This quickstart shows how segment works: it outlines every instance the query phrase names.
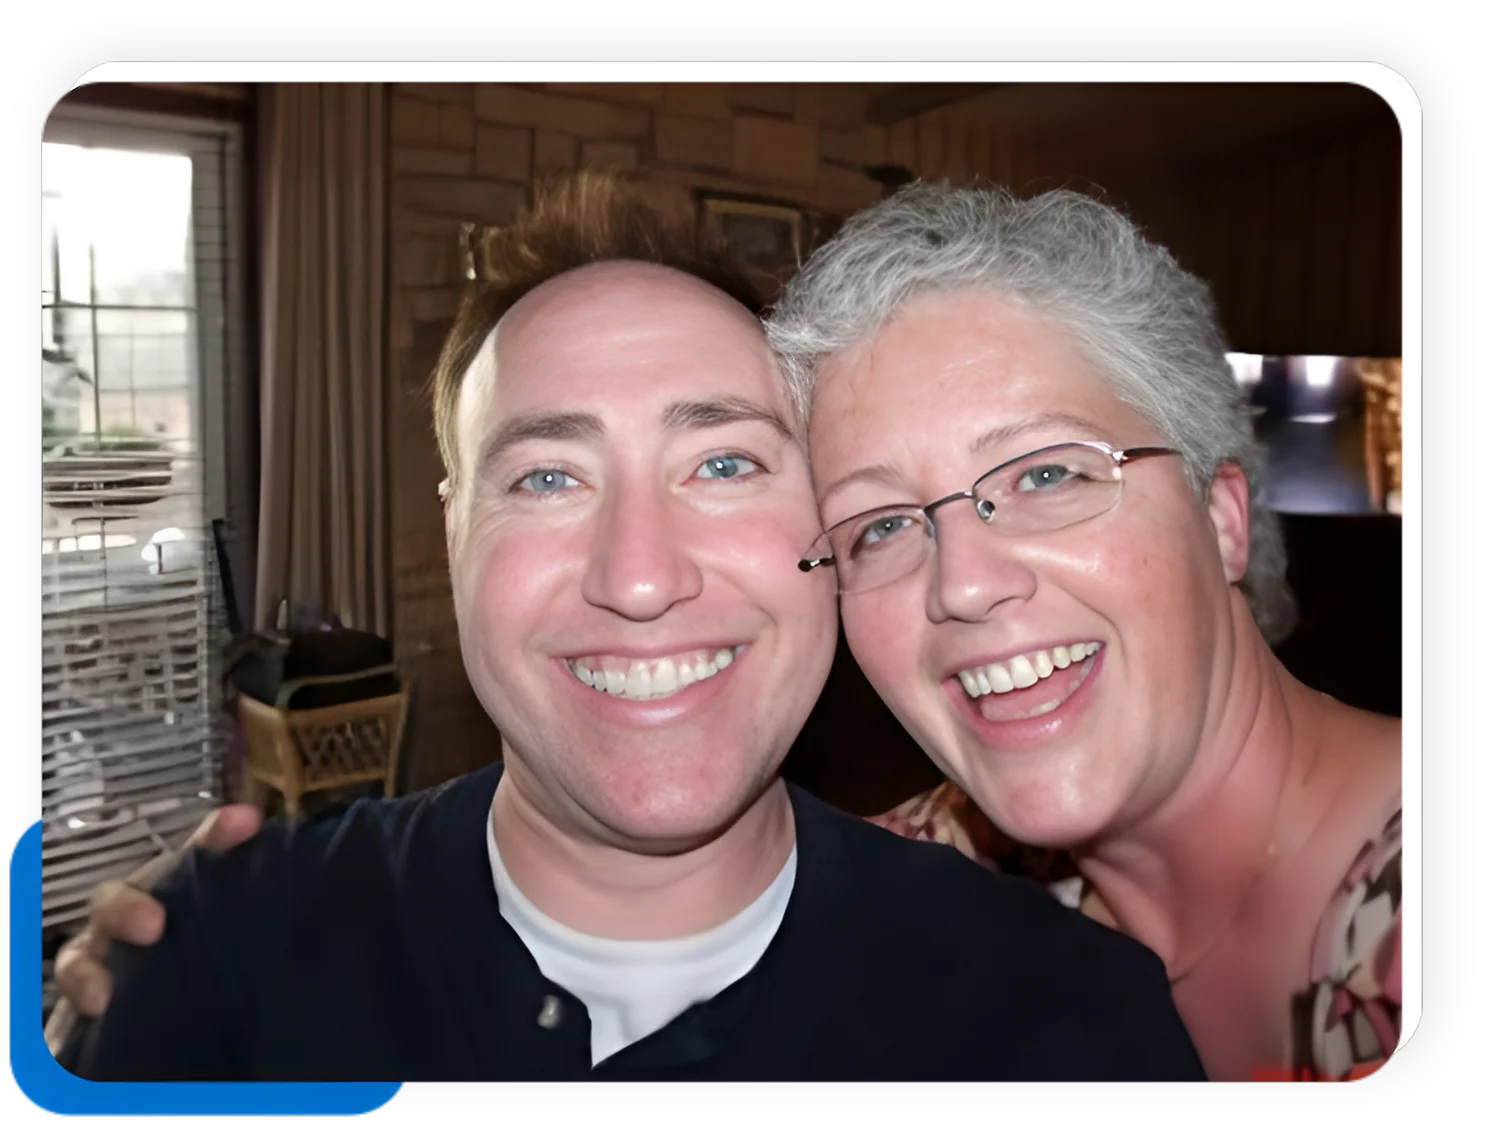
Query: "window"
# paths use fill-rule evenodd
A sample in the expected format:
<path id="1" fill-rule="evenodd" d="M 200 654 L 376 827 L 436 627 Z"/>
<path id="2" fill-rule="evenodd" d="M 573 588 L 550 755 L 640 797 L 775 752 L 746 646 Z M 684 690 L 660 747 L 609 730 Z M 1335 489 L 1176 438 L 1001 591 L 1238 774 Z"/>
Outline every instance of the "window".
<path id="1" fill-rule="evenodd" d="M 180 128 L 141 127 L 140 123 L 53 117 L 43 148 L 42 333 L 43 577 L 42 696 L 43 928 L 60 935 L 83 920 L 92 890 L 102 880 L 123 877 L 202 818 L 219 800 L 228 727 L 219 705 L 219 654 L 225 638 L 212 521 L 226 516 L 225 389 L 240 339 L 241 280 L 236 268 L 238 136 L 235 125 L 191 122 Z"/>

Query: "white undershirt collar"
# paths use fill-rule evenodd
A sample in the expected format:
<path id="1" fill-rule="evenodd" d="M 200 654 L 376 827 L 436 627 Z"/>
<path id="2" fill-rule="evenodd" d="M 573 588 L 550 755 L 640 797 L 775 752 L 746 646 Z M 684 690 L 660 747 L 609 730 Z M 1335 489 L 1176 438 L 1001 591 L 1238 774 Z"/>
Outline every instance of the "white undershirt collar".
<path id="1" fill-rule="evenodd" d="M 794 846 L 777 876 L 758 898 L 723 924 L 698 934 L 665 940 L 621 940 L 590 935 L 562 924 L 539 910 L 515 884 L 504 865 L 495 840 L 493 812 L 487 819 L 487 847 L 500 911 L 532 955 L 543 975 L 584 1002 L 590 1016 L 592 1064 L 659 1030 L 696 1003 L 710 999 L 747 974 L 755 966 L 777 932 L 792 893 L 798 856 Z"/>

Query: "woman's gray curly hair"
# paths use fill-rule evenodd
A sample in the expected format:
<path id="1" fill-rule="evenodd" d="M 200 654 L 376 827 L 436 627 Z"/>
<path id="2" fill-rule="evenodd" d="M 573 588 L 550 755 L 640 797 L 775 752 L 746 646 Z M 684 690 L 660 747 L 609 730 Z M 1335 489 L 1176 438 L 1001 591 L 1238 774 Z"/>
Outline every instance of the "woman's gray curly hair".
<path id="1" fill-rule="evenodd" d="M 1247 403 L 1225 359 L 1225 344 L 1207 285 L 1180 268 L 1167 250 L 1147 240 L 1127 218 L 1098 200 L 1064 189 L 1021 200 L 1005 190 L 918 183 L 852 217 L 791 281 L 765 324 L 798 411 L 808 421 L 811 396 L 823 362 L 836 353 L 872 338 L 907 300 L 925 293 L 981 287 L 1009 295 L 1066 327 L 1121 398 L 1143 414 L 1183 456 L 1187 476 L 1198 496 L 1205 496 L 1220 463 L 1231 461 L 1242 467 L 1250 488 L 1250 557 L 1242 588 L 1261 632 L 1273 645 L 1287 635 L 1294 622 L 1293 600 L 1285 582 L 1285 549 L 1275 514 L 1263 505 L 1264 453 L 1254 434 Z"/>

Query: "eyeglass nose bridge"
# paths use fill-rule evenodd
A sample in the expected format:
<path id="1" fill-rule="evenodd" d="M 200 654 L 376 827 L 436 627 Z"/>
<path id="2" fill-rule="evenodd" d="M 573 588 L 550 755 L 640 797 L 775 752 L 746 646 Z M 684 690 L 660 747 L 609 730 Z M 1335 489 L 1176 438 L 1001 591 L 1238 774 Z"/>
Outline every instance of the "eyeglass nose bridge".
<path id="1" fill-rule="evenodd" d="M 985 498 L 977 497 L 973 490 L 965 490 L 941 498 L 923 508 L 931 532 L 935 529 L 934 514 L 937 509 L 946 504 L 961 500 L 974 500 L 975 513 L 984 523 L 991 524 L 996 512 L 994 503 Z"/>
<path id="2" fill-rule="evenodd" d="M 975 501 L 975 511 L 983 523 L 989 524 L 993 521 L 996 511 L 994 503 L 987 499 L 976 496 L 973 490 L 965 490 L 941 498 L 922 508 L 925 518 L 930 540 L 938 537 L 933 514 L 942 506 L 956 501 L 969 499 Z M 837 561 L 833 554 L 800 560 L 797 565 L 800 571 L 808 573 L 822 566 L 835 566 Z"/>

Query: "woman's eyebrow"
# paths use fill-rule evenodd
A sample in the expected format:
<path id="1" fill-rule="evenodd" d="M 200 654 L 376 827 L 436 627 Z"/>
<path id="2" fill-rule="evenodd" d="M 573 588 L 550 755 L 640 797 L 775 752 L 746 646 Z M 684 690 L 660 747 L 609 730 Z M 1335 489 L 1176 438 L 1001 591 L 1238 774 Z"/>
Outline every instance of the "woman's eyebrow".
<path id="1" fill-rule="evenodd" d="M 985 431 L 970 444 L 971 454 L 979 454 L 992 447 L 1029 432 L 1064 427 L 1074 428 L 1083 433 L 1096 434 L 1098 430 L 1089 420 L 1073 413 L 1055 411 L 1038 413 Z M 836 481 L 821 493 L 820 504 L 822 508 L 834 494 L 852 484 L 871 482 L 891 486 L 902 484 L 900 477 L 885 464 L 873 464 L 858 469 Z"/>
<path id="2" fill-rule="evenodd" d="M 978 436 L 969 446 L 971 454 L 976 454 L 1029 432 L 1051 429 L 1058 427 L 1070 427 L 1085 433 L 1097 433 L 1097 428 L 1086 418 L 1067 412 L 1054 411 L 1037 413 L 998 427 L 994 427 Z"/>
<path id="3" fill-rule="evenodd" d="M 827 502 L 837 493 L 851 485 L 866 482 L 872 482 L 891 486 L 901 484 L 899 476 L 885 465 L 874 464 L 857 469 L 836 481 L 823 491 L 819 500 L 819 507 L 824 511 Z"/>

